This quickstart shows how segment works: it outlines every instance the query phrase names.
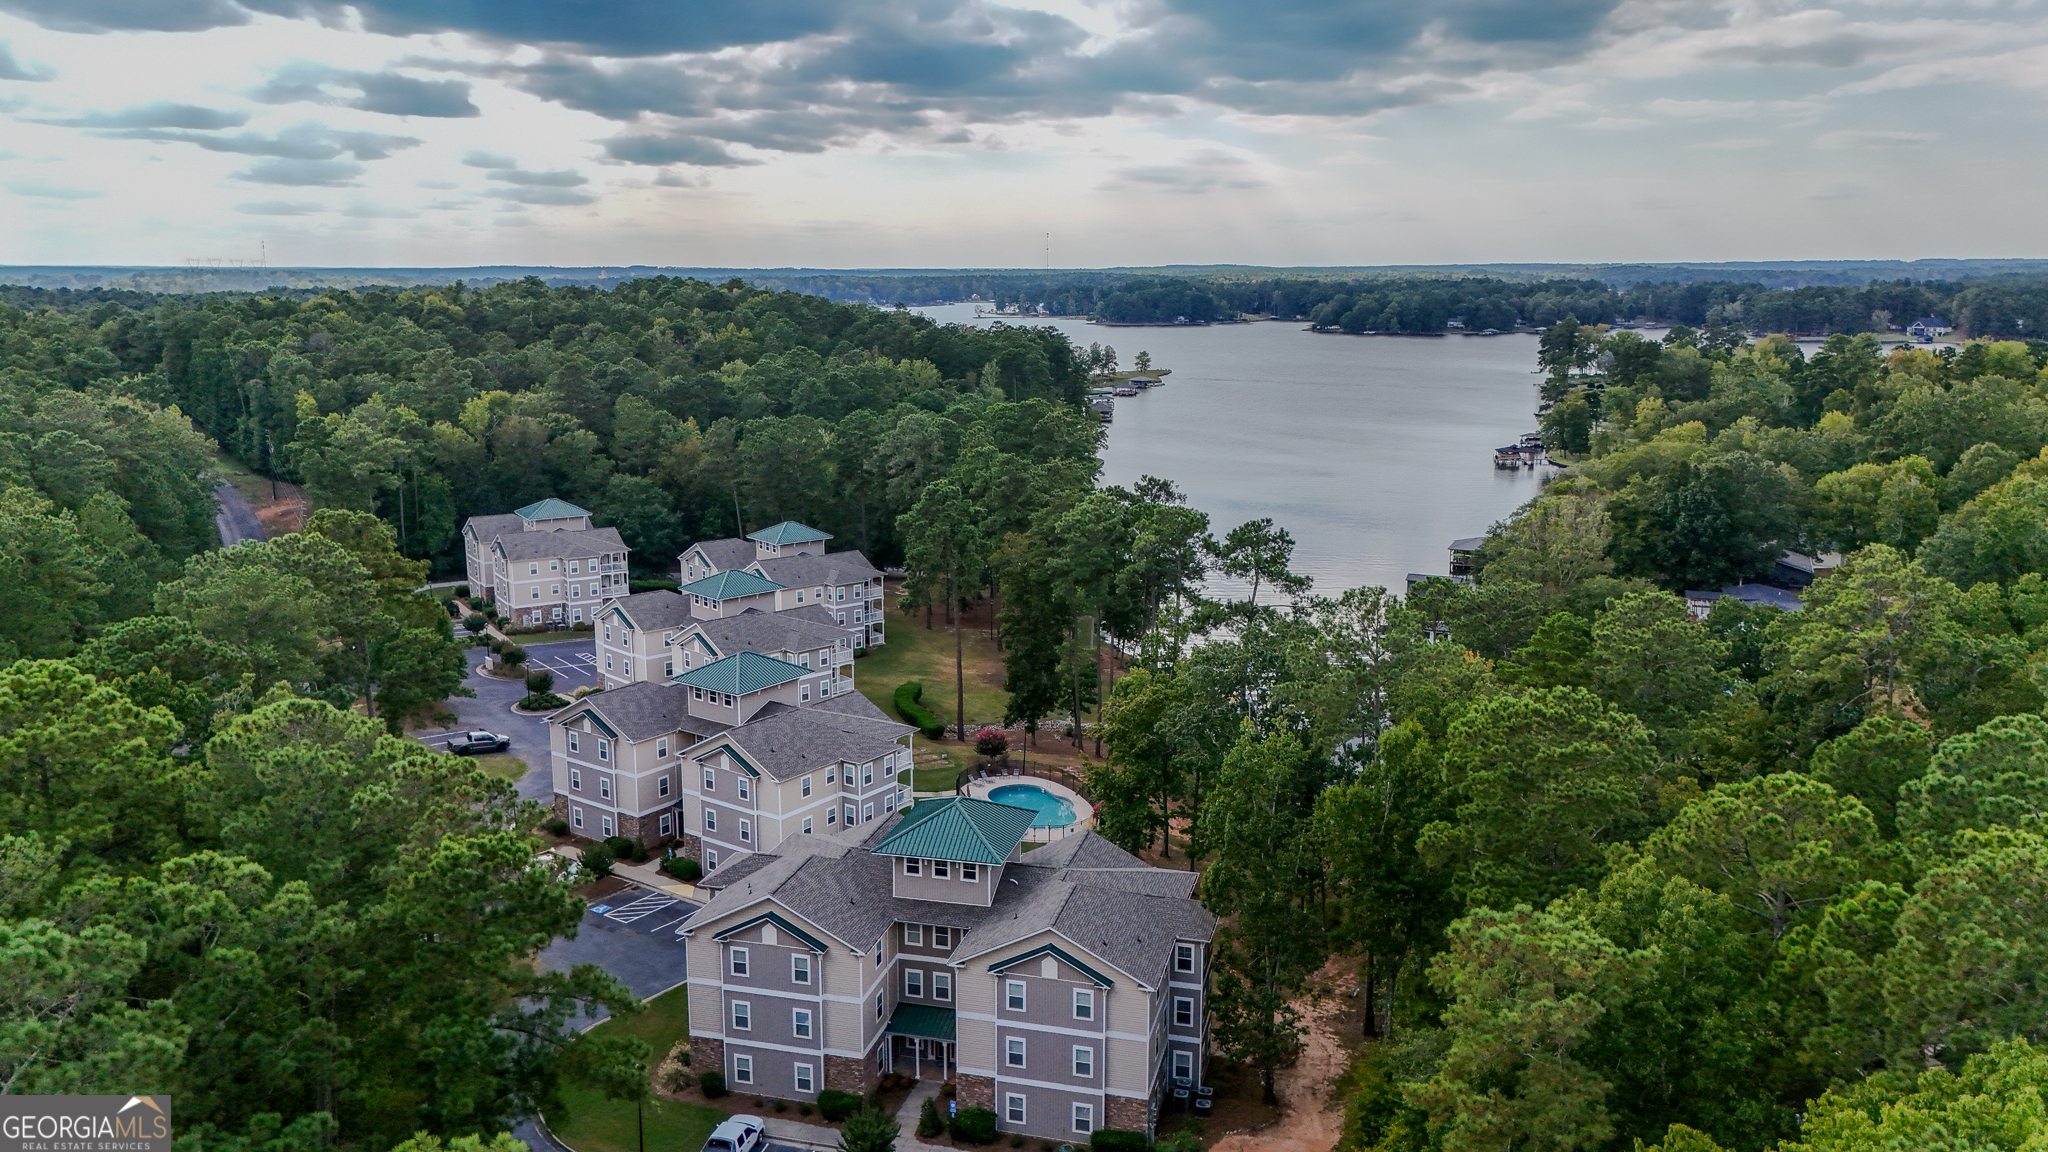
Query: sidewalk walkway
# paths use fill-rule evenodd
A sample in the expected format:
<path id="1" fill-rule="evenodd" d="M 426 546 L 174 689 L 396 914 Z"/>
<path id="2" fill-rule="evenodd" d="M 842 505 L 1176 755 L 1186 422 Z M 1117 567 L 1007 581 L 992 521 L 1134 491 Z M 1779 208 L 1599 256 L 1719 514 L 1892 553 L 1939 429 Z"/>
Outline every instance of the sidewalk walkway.
<path id="1" fill-rule="evenodd" d="M 832 1128 L 785 1118 L 771 1113 L 763 1117 L 768 1143 L 796 1144 L 828 1149 L 837 1149 L 840 1133 Z M 938 1094 L 940 1086 L 937 1081 L 920 1081 L 895 1115 L 901 1129 L 895 1144 L 896 1152 L 957 1152 L 951 1148 L 926 1144 L 917 1140 L 915 1136 L 917 1121 L 923 1101 Z"/>
<path id="2" fill-rule="evenodd" d="M 635 885 L 660 891 L 698 903 L 704 903 L 709 897 L 701 895 L 695 885 L 678 881 L 660 872 L 655 862 L 651 859 L 648 863 L 637 864 L 626 861 L 614 861 L 613 873 Z M 557 845 L 548 850 L 571 860 L 580 860 L 581 849 L 574 845 Z"/>

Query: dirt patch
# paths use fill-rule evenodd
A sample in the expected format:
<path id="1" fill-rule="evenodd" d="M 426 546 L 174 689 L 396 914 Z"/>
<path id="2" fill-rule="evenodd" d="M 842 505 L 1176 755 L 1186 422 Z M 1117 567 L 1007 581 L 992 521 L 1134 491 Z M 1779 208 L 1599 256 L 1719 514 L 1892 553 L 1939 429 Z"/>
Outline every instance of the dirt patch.
<path id="1" fill-rule="evenodd" d="M 1358 1019 L 1356 958 L 1335 956 L 1312 978 L 1308 995 L 1294 1004 L 1306 1024 L 1301 1053 L 1294 1064 L 1277 1072 L 1276 1089 L 1281 1101 L 1280 1114 L 1270 1123 L 1253 1131 L 1225 1133 L 1212 1146 L 1213 1152 L 1330 1152 L 1342 1132 L 1343 1101 L 1332 1099 L 1332 1085 L 1347 1070 L 1357 1041 Z"/>

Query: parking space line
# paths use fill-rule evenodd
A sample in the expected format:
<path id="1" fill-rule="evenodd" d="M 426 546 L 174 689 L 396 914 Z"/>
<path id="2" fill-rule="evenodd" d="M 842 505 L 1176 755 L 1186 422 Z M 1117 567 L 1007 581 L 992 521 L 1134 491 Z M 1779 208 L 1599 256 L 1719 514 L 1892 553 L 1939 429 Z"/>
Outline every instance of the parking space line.
<path id="1" fill-rule="evenodd" d="M 661 892 L 650 892 L 621 907 L 612 909 L 604 913 L 605 917 L 623 923 L 631 923 L 650 914 L 664 910 L 678 902 L 676 897 Z"/>

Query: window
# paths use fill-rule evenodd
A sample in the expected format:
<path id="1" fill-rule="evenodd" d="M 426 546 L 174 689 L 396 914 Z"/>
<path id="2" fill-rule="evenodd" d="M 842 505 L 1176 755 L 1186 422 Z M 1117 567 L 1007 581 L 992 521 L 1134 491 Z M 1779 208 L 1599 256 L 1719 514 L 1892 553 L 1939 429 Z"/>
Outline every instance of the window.
<path id="1" fill-rule="evenodd" d="M 598 758 L 602 761 L 609 761 L 610 742 L 603 738 L 599 738 L 597 742 L 598 746 Z"/>
<path id="2" fill-rule="evenodd" d="M 959 878 L 963 881 L 978 882 L 978 864 L 963 861 L 960 865 L 960 874 Z M 894 799 L 892 795 L 891 800 L 892 808 Z"/>
<path id="3" fill-rule="evenodd" d="M 1009 980 L 1005 982 L 1006 1006 L 1008 1010 L 1018 1012 L 1025 1011 L 1026 1000 L 1025 985 L 1022 980 Z"/>
<path id="4" fill-rule="evenodd" d="M 549 570 L 559 572 L 560 570 L 560 564 L 559 560 L 550 560 Z"/>
<path id="5" fill-rule="evenodd" d="M 885 998 L 883 994 L 878 994 L 875 1001 L 875 1019 L 879 1020 L 883 1019 Z M 879 955 L 877 958 L 879 964 Z"/>
<path id="6" fill-rule="evenodd" d="M 862 782 L 863 786 L 870 785 L 874 782 L 874 766 L 873 761 L 863 765 L 863 771 Z"/>
<path id="7" fill-rule="evenodd" d="M 603 799 L 611 800 L 611 781 L 610 777 L 601 775 L 598 781 L 600 796 Z"/>
<path id="8" fill-rule="evenodd" d="M 903 861 L 903 871 L 905 875 L 921 875 L 922 863 L 921 859 L 906 857 Z"/>
<path id="9" fill-rule="evenodd" d="M 810 1038 L 812 1034 L 812 1011 L 807 1009 L 794 1009 L 792 1015 L 792 1035 L 798 1038 Z"/>
<path id="10" fill-rule="evenodd" d="M 1187 997 L 1174 997 L 1174 1023 L 1176 1027 L 1192 1027 L 1194 1023 L 1194 999 Z"/>
<path id="11" fill-rule="evenodd" d="M 874 818 L 874 804 L 870 802 L 863 806 L 863 822 L 870 821 Z"/>
<path id="12" fill-rule="evenodd" d="M 743 842 L 751 842 L 751 822 L 743 818 L 738 821 L 739 839 Z"/>
<path id="13" fill-rule="evenodd" d="M 1093 1109 L 1091 1104 L 1075 1103 L 1072 1107 L 1072 1126 L 1074 1131 L 1078 1133 L 1091 1133 L 1093 1129 Z"/>
<path id="14" fill-rule="evenodd" d="M 601 821 L 603 836 L 608 839 L 615 835 L 614 820 L 613 816 L 608 814 L 601 817 Z"/>
<path id="15" fill-rule="evenodd" d="M 824 783 L 828 785 L 835 783 L 836 779 L 836 774 L 835 767 L 828 767 L 825 774 Z"/>
<path id="16" fill-rule="evenodd" d="M 1195 949 L 1193 944 L 1184 943 L 1176 945 L 1175 964 L 1176 971 L 1184 973 L 1191 973 L 1195 971 Z"/>
<path id="17" fill-rule="evenodd" d="M 1008 1037 L 1005 1042 L 1005 1066 L 1016 1068 L 1022 1068 L 1026 1066 L 1026 1040 L 1021 1037 Z"/>
<path id="18" fill-rule="evenodd" d="M 674 664 L 673 657 L 664 661 L 664 678 L 672 678 L 674 675 Z"/>
<path id="19" fill-rule="evenodd" d="M 702 687 L 693 687 L 693 699 L 701 701 L 705 698 Z"/>
<path id="20" fill-rule="evenodd" d="M 801 778 L 800 783 L 800 796 L 806 798 L 811 797 L 813 789 L 812 778 L 808 775 Z"/>
<path id="21" fill-rule="evenodd" d="M 903 929 L 904 944 L 914 946 L 922 946 L 922 926 L 914 924 L 904 924 Z"/>
<path id="22" fill-rule="evenodd" d="M 1025 1124 L 1026 1107 L 1025 1096 L 1018 1094 L 1006 1094 L 1006 1119 L 1013 1124 Z"/>
<path id="23" fill-rule="evenodd" d="M 573 610 L 572 617 L 574 621 L 579 623 L 584 620 L 584 616 L 582 608 L 578 607 Z"/>
<path id="24" fill-rule="evenodd" d="M 551 586 L 550 591 L 550 596 L 560 596 L 562 593 L 562 587 L 559 583 Z"/>
<path id="25" fill-rule="evenodd" d="M 538 600 L 540 596 L 540 592 L 537 585 L 530 590 L 530 600 Z"/>
<path id="26" fill-rule="evenodd" d="M 581 782 L 580 769 L 572 766 L 569 771 L 570 786 L 572 790 L 581 790 Z"/>
<path id="27" fill-rule="evenodd" d="M 811 982 L 811 957 L 803 954 L 797 954 L 791 956 L 791 983 L 807 985 Z"/>
<path id="28" fill-rule="evenodd" d="M 904 995 L 922 998 L 923 994 L 923 971 L 914 969 L 905 969 L 904 974 Z"/>
<path id="29" fill-rule="evenodd" d="M 821 669 L 829 666 L 829 663 L 832 649 L 820 650 L 817 655 L 818 665 Z"/>
<path id="30" fill-rule="evenodd" d="M 703 768 L 703 790 L 707 792 L 715 791 L 716 776 L 713 768 L 707 766 Z"/>
<path id="31" fill-rule="evenodd" d="M 753 1083 L 753 1070 L 751 1056 L 737 1055 L 734 1058 L 734 1081 L 738 1083 Z"/>
<path id="32" fill-rule="evenodd" d="M 743 977 L 749 975 L 749 949 L 735 947 L 730 950 L 730 968 L 733 975 Z"/>
<path id="33" fill-rule="evenodd" d="M 848 826 L 852 825 L 856 819 L 856 810 L 853 805 L 849 804 L 844 806 L 845 821 Z"/>
<path id="34" fill-rule="evenodd" d="M 717 851 L 708 849 L 705 852 L 705 861 L 704 866 L 707 871 L 715 870 L 717 868 L 719 859 Z"/>
<path id="35" fill-rule="evenodd" d="M 706 807 L 704 814 L 704 827 L 707 832 L 717 832 L 717 810 Z"/>
<path id="36" fill-rule="evenodd" d="M 580 573 L 580 562 L 572 560 L 569 566 L 569 571 L 572 575 Z M 594 565 L 592 570 L 595 570 Z"/>
<path id="37" fill-rule="evenodd" d="M 529 575 L 537 575 L 539 570 L 537 562 L 529 563 Z"/>
<path id="38" fill-rule="evenodd" d="M 736 1030 L 750 1030 L 751 1023 L 750 1004 L 745 1001 L 733 1001 L 731 1006 L 732 1012 L 732 1027 Z"/>
<path id="39" fill-rule="evenodd" d="M 729 708 L 734 706 L 735 702 L 734 696 L 730 694 L 725 694 L 724 699 L 724 705 Z"/>
<path id="40" fill-rule="evenodd" d="M 1172 1073 L 1173 1077 L 1178 1080 L 1193 1080 L 1193 1053 L 1185 1050 L 1177 1050 L 1173 1052 Z"/>
<path id="41" fill-rule="evenodd" d="M 838 810 L 835 808 L 827 808 L 825 815 L 826 823 L 830 826 L 835 826 L 837 822 L 837 814 Z"/>
<path id="42" fill-rule="evenodd" d="M 813 819 L 805 816 L 802 820 L 802 834 L 810 834 L 813 832 Z"/>
<path id="43" fill-rule="evenodd" d="M 934 972 L 932 976 L 932 998 L 939 1001 L 950 1001 L 951 983 L 950 974 Z"/>
<path id="44" fill-rule="evenodd" d="M 660 818 L 659 825 L 659 833 L 664 839 L 673 834 L 673 813 L 663 813 Z"/>
<path id="45" fill-rule="evenodd" d="M 657 746 L 656 750 L 658 759 L 666 759 L 669 754 L 669 742 L 668 738 L 664 737 L 657 740 Z"/>
<path id="46" fill-rule="evenodd" d="M 612 631 L 611 627 L 608 623 L 604 629 L 604 639 L 608 644 L 612 639 Z"/>
<path id="47" fill-rule="evenodd" d="M 613 658 L 608 651 L 606 655 L 606 667 L 608 671 L 614 668 Z"/>
<path id="48" fill-rule="evenodd" d="M 742 800 L 747 800 L 751 798 L 751 788 L 749 779 L 743 775 L 737 779 L 737 797 Z"/>
<path id="49" fill-rule="evenodd" d="M 1091 1047 L 1083 1046 L 1075 1046 L 1072 1050 L 1072 1057 L 1073 1075 L 1082 1078 L 1089 1078 L 1093 1076 L 1093 1059 L 1094 1051 Z"/>
<path id="50" fill-rule="evenodd" d="M 572 806 L 571 812 L 573 825 L 579 829 L 584 827 L 584 820 L 583 811 L 580 806 Z"/>
<path id="51" fill-rule="evenodd" d="M 935 926 L 932 934 L 934 947 L 951 948 L 951 928 Z"/>
<path id="52" fill-rule="evenodd" d="M 579 733 L 572 729 L 567 732 L 567 747 L 570 752 L 575 752 L 579 751 Z"/>
<path id="53" fill-rule="evenodd" d="M 800 687 L 800 700 L 806 702 L 810 700 L 811 696 L 811 687 L 809 683 L 805 681 Z"/>
<path id="54" fill-rule="evenodd" d="M 898 792 L 892 793 L 885 797 L 884 808 L 885 812 L 894 811 L 900 794 L 900 789 Z"/>
<path id="55" fill-rule="evenodd" d="M 1085 989 L 1076 989 L 1073 993 L 1073 1018 L 1080 1020 L 1093 1020 L 1094 991 Z"/>
<path id="56" fill-rule="evenodd" d="M 805 593 L 803 589 L 797 589 L 795 598 L 797 603 L 802 604 L 805 599 Z"/>
<path id="57" fill-rule="evenodd" d="M 658 779 L 658 796 L 665 797 L 670 794 L 671 788 L 670 780 L 665 772 Z"/>
<path id="58" fill-rule="evenodd" d="M 814 1065 L 806 1063 L 799 1063 L 794 1066 L 794 1078 L 795 1090 L 801 1093 L 810 1093 L 814 1091 Z"/>
<path id="59" fill-rule="evenodd" d="M 569 585 L 571 598 L 580 598 L 582 591 L 582 585 L 578 584 Z"/>

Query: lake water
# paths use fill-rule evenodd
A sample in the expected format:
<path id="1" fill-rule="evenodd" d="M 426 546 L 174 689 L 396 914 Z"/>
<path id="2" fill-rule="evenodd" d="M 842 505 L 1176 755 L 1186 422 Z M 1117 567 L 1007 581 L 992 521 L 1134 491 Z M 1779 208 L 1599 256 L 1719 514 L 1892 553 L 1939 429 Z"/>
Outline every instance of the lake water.
<path id="1" fill-rule="evenodd" d="M 1139 350 L 1150 351 L 1155 368 L 1172 369 L 1163 386 L 1118 399 L 1103 456 L 1106 482 L 1127 485 L 1148 474 L 1172 481 L 1209 517 L 1216 536 L 1246 520 L 1269 516 L 1295 537 L 1295 569 L 1312 577 L 1323 595 L 1370 584 L 1402 591 L 1408 572 L 1445 574 L 1450 540 L 1480 534 L 1536 493 L 1549 468 L 1495 470 L 1492 450 L 1536 428 L 1536 336 L 1363 337 L 1307 333 L 1298 321 L 1181 328 L 1111 328 L 1068 319 L 1048 320 L 1082 348 L 1095 341 L 1115 346 L 1127 371 Z M 941 322 L 978 323 L 969 304 L 920 309 Z"/>

